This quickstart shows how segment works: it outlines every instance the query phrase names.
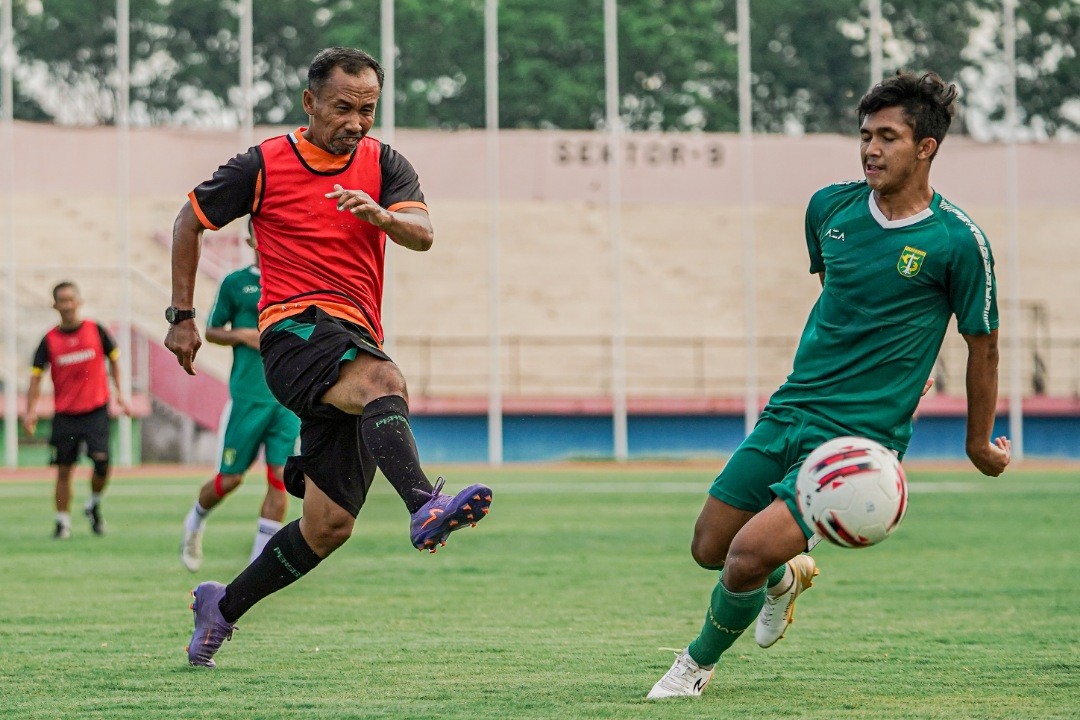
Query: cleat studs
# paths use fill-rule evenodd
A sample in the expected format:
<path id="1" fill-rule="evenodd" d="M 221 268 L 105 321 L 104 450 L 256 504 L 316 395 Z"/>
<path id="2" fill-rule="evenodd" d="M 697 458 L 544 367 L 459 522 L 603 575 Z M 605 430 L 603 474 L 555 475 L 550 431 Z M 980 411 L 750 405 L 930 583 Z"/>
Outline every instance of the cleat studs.
<path id="1" fill-rule="evenodd" d="M 471 513 L 469 513 L 466 517 L 469 521 L 474 520 L 474 515 Z"/>
<path id="2" fill-rule="evenodd" d="M 476 522 L 469 523 L 471 527 L 476 527 Z"/>
<path id="3" fill-rule="evenodd" d="M 484 499 L 491 503 L 492 499 L 492 495 L 490 494 L 485 497 L 486 498 Z"/>
<path id="4" fill-rule="evenodd" d="M 490 509 L 486 507 L 484 508 L 482 508 L 482 512 L 484 515 L 488 514 Z"/>
<path id="5" fill-rule="evenodd" d="M 481 500 L 481 496 L 478 494 L 475 495 L 471 498 L 476 501 L 480 501 Z"/>
<path id="6" fill-rule="evenodd" d="M 189 610 L 195 611 L 194 603 L 190 603 L 192 604 L 189 604 Z"/>
<path id="7" fill-rule="evenodd" d="M 456 520 L 452 520 L 448 523 L 449 527 L 454 527 L 458 525 L 460 523 Z"/>
<path id="8" fill-rule="evenodd" d="M 461 509 L 467 511 L 473 510 L 469 504 L 464 504 Z"/>

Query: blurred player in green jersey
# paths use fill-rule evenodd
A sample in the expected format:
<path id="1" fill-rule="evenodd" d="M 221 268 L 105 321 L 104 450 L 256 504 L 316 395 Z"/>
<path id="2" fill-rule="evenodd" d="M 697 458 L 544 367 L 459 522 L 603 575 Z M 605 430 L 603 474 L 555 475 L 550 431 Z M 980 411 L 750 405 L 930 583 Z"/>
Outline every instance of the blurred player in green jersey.
<path id="1" fill-rule="evenodd" d="M 212 509 L 241 484 L 244 474 L 256 459 L 260 448 L 264 448 L 267 471 L 267 488 L 251 553 L 252 560 L 259 555 L 269 539 L 281 529 L 288 503 L 283 477 L 283 467 L 288 456 L 294 454 L 300 425 L 297 416 L 277 402 L 266 384 L 259 348 L 258 309 L 260 293 L 260 275 L 255 235 L 251 233 L 248 243 L 256 250 L 254 264 L 230 274 L 222 281 L 207 323 L 206 337 L 210 342 L 233 347 L 233 362 L 229 385 L 230 399 L 223 416 L 219 473 L 202 485 L 198 497 L 185 519 L 180 555 L 182 564 L 192 573 L 200 569 L 203 559 L 202 538 L 207 516 Z"/>
<path id="2" fill-rule="evenodd" d="M 966 452 L 974 466 L 985 475 L 999 476 L 1010 461 L 1010 440 L 992 435 L 997 397 L 998 320 L 993 260 L 985 235 L 964 212 L 932 189 L 929 176 L 932 162 L 951 123 L 957 90 L 933 74 L 898 74 L 876 85 L 859 103 L 863 180 L 828 186 L 812 196 L 805 217 L 811 273 L 819 275 L 823 290 L 807 321 L 788 380 L 772 395 L 756 426 L 714 481 L 695 528 L 691 554 L 702 567 L 721 571 L 701 632 L 648 694 L 649 699 L 699 695 L 712 676 L 714 664 L 745 630 L 755 623 L 757 644 L 767 648 L 781 638 L 790 622 L 795 598 L 810 585 L 818 569 L 806 552 L 816 540 L 795 506 L 794 485 L 800 464 L 815 447 L 836 436 L 853 435 L 874 439 L 902 456 L 909 444 L 913 415 L 953 315 L 968 347 Z"/>

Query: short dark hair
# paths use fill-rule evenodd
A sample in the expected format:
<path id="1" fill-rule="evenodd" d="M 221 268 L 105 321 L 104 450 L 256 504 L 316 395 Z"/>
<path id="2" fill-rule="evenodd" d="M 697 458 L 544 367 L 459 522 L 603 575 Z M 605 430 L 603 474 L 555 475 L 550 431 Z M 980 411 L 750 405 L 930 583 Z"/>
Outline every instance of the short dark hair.
<path id="1" fill-rule="evenodd" d="M 858 116 L 860 127 L 868 115 L 888 107 L 901 107 L 906 120 L 913 130 L 916 143 L 930 136 L 940 145 L 948 130 L 956 110 L 955 102 L 958 96 L 958 90 L 955 84 L 946 82 L 934 72 L 927 72 L 919 76 L 909 72 L 899 72 L 895 75 L 885 79 L 873 87 L 858 103 Z"/>
<path id="2" fill-rule="evenodd" d="M 60 291 L 70 288 L 75 291 L 76 295 L 81 294 L 79 288 L 74 282 L 65 280 L 55 285 L 52 291 L 54 302 L 58 301 L 58 295 Z"/>
<path id="3" fill-rule="evenodd" d="M 376 59 L 365 51 L 353 48 L 339 47 L 330 47 L 321 51 L 313 58 L 308 70 L 308 89 L 313 93 L 317 93 L 329 78 L 335 68 L 339 67 L 346 73 L 354 76 L 359 75 L 367 68 L 373 69 L 376 74 L 380 90 L 384 80 L 384 71 Z"/>

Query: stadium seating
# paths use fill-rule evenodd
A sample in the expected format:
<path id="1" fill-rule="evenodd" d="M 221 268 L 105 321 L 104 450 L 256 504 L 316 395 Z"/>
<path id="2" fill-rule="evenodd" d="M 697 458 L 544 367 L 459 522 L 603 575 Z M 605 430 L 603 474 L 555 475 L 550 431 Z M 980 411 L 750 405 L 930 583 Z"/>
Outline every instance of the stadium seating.
<path id="1" fill-rule="evenodd" d="M 637 398 L 741 397 L 748 358 L 743 345 L 747 282 L 752 279 L 759 387 L 764 395 L 785 377 L 802 323 L 817 294 L 817 280 L 808 274 L 802 215 L 806 199 L 816 186 L 857 173 L 850 139 L 837 137 L 768 138 L 760 144 L 753 219 L 754 268 L 746 271 L 737 173 L 729 169 L 624 168 L 621 271 L 628 393 Z M 567 168 L 553 149 L 567 142 L 591 142 L 589 133 L 506 133 L 504 173 L 501 195 L 499 319 L 504 392 L 508 397 L 584 399 L 610 394 L 614 275 L 603 167 Z M 482 148 L 482 134 L 401 132 L 398 144 L 418 165 L 436 228 L 436 243 L 428 254 L 390 249 L 385 313 L 390 349 L 405 369 L 414 397 L 480 397 L 488 390 L 489 272 L 489 215 L 482 167 L 463 159 Z M 996 166 L 1001 148 L 958 139 L 951 139 L 939 173 L 942 190 L 978 220 L 995 246 L 1004 326 L 1009 327 L 1006 300 L 1016 291 L 1022 303 L 1022 376 L 1029 392 L 1040 358 L 1045 394 L 1063 396 L 1080 395 L 1080 317 L 1070 311 L 1077 302 L 1072 235 L 1079 213 L 1062 200 L 1048 168 L 1078 164 L 1073 148 L 1022 147 L 1021 167 L 1027 174 L 1019 217 L 1021 275 L 1014 271 L 999 177 L 967 172 L 974 164 Z M 55 321 L 48 289 L 67 277 L 82 285 L 88 315 L 115 324 L 123 304 L 119 211 L 108 183 L 81 176 L 68 177 L 55 189 L 35 169 L 15 195 L 14 219 L 17 242 L 18 357 L 28 360 L 42 331 Z M 235 135 L 158 130 L 141 132 L 133 138 L 138 156 L 161 156 L 156 172 L 139 167 L 129 200 L 133 328 L 158 344 L 166 328 L 160 314 L 169 301 L 169 229 L 186 191 L 237 149 Z M 205 317 L 221 274 L 240 262 L 228 262 L 239 228 L 234 224 L 208 240 L 195 303 Z M 60 153 L 69 143 L 105 155 L 111 141 L 106 130 L 82 131 L 17 123 L 17 132 Z M 949 394 L 962 394 L 964 345 L 952 334 L 943 349 L 940 382 Z M 228 375 L 229 350 L 207 344 L 199 355 L 200 371 L 221 381 Z M 699 141 L 725 145 L 724 157 L 738 157 L 729 135 Z M 774 163 L 791 158 L 791 172 L 766 172 Z M 1036 308 L 1042 319 L 1038 326 L 1028 320 Z M 1005 348 L 1003 378 L 1011 359 Z"/>

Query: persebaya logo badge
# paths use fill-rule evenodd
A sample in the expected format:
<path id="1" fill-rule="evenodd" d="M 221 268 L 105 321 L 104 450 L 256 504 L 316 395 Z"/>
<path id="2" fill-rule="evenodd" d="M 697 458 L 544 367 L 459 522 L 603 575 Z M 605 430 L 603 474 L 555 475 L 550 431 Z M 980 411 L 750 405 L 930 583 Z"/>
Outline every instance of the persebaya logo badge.
<path id="1" fill-rule="evenodd" d="M 901 254 L 897 264 L 897 270 L 903 276 L 909 278 L 916 276 L 920 271 L 927 253 L 921 250 L 906 245 Z"/>

